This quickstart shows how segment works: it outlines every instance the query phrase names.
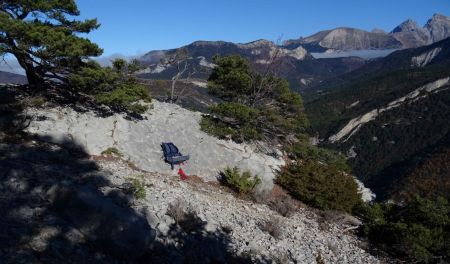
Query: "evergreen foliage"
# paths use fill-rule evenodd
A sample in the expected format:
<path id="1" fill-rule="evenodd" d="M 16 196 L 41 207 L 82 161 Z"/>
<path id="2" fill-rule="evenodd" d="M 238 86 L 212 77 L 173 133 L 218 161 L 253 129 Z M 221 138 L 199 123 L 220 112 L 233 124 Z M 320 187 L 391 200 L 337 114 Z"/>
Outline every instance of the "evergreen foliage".
<path id="1" fill-rule="evenodd" d="M 370 241 L 394 256 L 408 262 L 437 263 L 441 261 L 444 263 L 448 262 L 450 258 L 450 203 L 444 198 L 440 197 L 433 200 L 426 199 L 417 195 L 402 205 L 388 204 L 381 204 L 365 205 L 359 210 L 358 214 L 365 219 L 366 223 L 362 230 L 364 235 L 368 237 Z"/>
<path id="2" fill-rule="evenodd" d="M 232 168 L 227 167 L 222 174 L 223 182 L 228 186 L 237 192 L 241 194 L 247 194 L 251 193 L 254 189 L 262 180 L 256 175 L 253 177 L 249 171 L 240 172 L 239 168 L 236 167 Z"/>
<path id="3" fill-rule="evenodd" d="M 50 1 L 38 0 L 34 1 L 26 0 L 3 1 L 0 5 L 0 55 L 11 54 L 16 58 L 20 65 L 25 71 L 29 85 L 33 89 L 42 91 L 50 87 L 63 87 L 75 94 L 79 92 L 93 96 L 97 103 L 109 106 L 113 110 L 139 114 L 145 112 L 146 107 L 138 103 L 139 100 L 150 101 L 147 88 L 138 83 L 131 75 L 139 69 L 137 61 L 128 62 L 119 59 L 113 62 L 113 67 L 102 68 L 99 64 L 90 60 L 90 58 L 100 56 L 103 51 L 96 44 L 80 36 L 100 27 L 96 19 L 76 20 L 80 13 L 74 0 L 54 0 Z"/>
<path id="4" fill-rule="evenodd" d="M 290 165 L 284 168 L 276 180 L 277 184 L 289 191 L 292 196 L 306 203 L 323 210 L 338 210 L 348 212 L 352 212 L 355 206 L 359 204 L 361 200 L 361 196 L 358 192 L 358 187 L 352 176 L 343 172 L 336 166 L 332 164 L 328 165 L 315 160 L 306 160 L 302 162 Z"/>
<path id="5" fill-rule="evenodd" d="M 99 27 L 96 18 L 82 21 L 73 19 L 81 14 L 80 13 L 74 0 L 7 0 L 0 3 L 0 52 L 13 54 L 26 73 L 30 87 L 42 89 L 45 82 L 67 82 L 67 75 L 84 65 L 84 60 L 101 55 L 102 51 L 97 45 L 80 36 L 79 34 L 88 33 Z"/>
<path id="6" fill-rule="evenodd" d="M 205 131 L 222 138 L 229 137 L 239 142 L 257 139 L 264 139 L 268 141 L 282 140 L 289 135 L 295 135 L 305 131 L 309 124 L 303 109 L 303 103 L 300 95 L 290 92 L 288 81 L 269 75 L 262 75 L 251 70 L 249 62 L 238 56 L 219 57 L 215 56 L 215 63 L 217 64 L 208 80 L 208 88 L 210 93 L 217 96 L 224 101 L 210 108 L 212 116 L 204 118 L 201 124 Z"/>
<path id="7" fill-rule="evenodd" d="M 145 185 L 143 181 L 136 178 L 131 179 L 131 181 L 133 189 L 133 196 L 136 198 L 134 199 L 140 200 L 145 199 L 146 195 Z"/>
<path id="8" fill-rule="evenodd" d="M 216 67 L 209 78 L 208 89 L 212 93 L 224 101 L 209 108 L 212 115 L 204 117 L 200 123 L 202 130 L 221 138 L 230 138 L 238 142 L 248 141 L 256 139 L 272 143 L 282 143 L 286 152 L 297 162 L 284 168 L 276 182 L 289 191 L 294 197 L 319 208 L 340 210 L 350 212 L 356 204 L 360 202 L 357 185 L 352 177 L 344 172 L 350 172 L 350 167 L 345 163 L 345 158 L 336 152 L 313 146 L 309 143 L 309 138 L 305 133 L 309 125 L 303 110 L 303 103 L 300 95 L 290 91 L 287 81 L 273 76 L 260 74 L 251 70 L 250 65 L 246 60 L 238 56 L 215 57 Z M 225 181 L 239 191 L 253 184 L 247 182 L 249 177 L 241 174 L 237 169 L 228 169 L 224 171 Z"/>
<path id="9" fill-rule="evenodd" d="M 340 170 L 349 173 L 351 172 L 351 167 L 348 165 L 344 156 L 338 152 L 334 150 L 311 145 L 310 143 L 301 140 L 293 144 L 289 145 L 285 148 L 286 152 L 289 153 L 291 158 L 297 160 L 313 160 L 321 162 L 325 164 L 331 164 L 335 166 Z"/>
<path id="10" fill-rule="evenodd" d="M 138 82 L 132 74 L 140 68 L 135 60 L 129 63 L 121 59 L 113 61 L 113 67 L 101 67 L 98 63 L 91 61 L 77 72 L 69 75 L 69 85 L 74 89 L 93 96 L 98 104 L 106 105 L 116 111 L 123 112 L 128 112 L 140 114 L 144 113 L 149 108 L 144 104 L 139 103 L 140 99 L 144 102 L 150 102 L 151 98 L 147 88 Z"/>
<path id="11" fill-rule="evenodd" d="M 372 190 L 376 193 L 379 199 L 396 199 L 400 196 L 412 196 L 415 192 L 430 199 L 440 195 L 450 199 L 450 178 L 448 149 L 450 149 L 450 128 L 448 118 L 450 111 L 450 92 L 448 85 L 430 93 L 422 91 L 414 100 L 406 100 L 398 107 L 379 113 L 376 118 L 358 128 L 347 140 L 324 146 L 334 148 L 346 154 L 351 148 L 356 155 L 348 160 L 355 174 Z M 311 121 L 312 128 L 321 138 L 325 139 L 339 131 L 351 120 L 374 110 L 387 107 L 389 103 L 402 97 L 425 85 L 450 76 L 449 64 L 450 38 L 429 46 L 399 51 L 385 58 L 370 62 L 354 72 L 343 76 L 338 80 L 324 82 L 320 88 L 327 92 L 306 104 L 306 110 Z M 437 47 L 442 51 L 430 63 L 423 67 L 411 67 L 411 59 Z"/>

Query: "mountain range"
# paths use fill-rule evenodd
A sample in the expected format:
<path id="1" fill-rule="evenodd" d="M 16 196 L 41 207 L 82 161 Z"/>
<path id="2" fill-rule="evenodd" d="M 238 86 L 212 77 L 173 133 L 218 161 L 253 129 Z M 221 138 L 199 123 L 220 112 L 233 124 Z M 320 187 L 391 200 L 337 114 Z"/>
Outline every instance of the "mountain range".
<path id="1" fill-rule="evenodd" d="M 354 70 L 364 65 L 366 61 L 378 57 L 383 57 L 396 50 L 418 47 L 431 44 L 450 36 L 450 18 L 440 14 L 434 14 L 423 27 L 419 27 L 413 20 L 409 19 L 397 26 L 389 33 L 379 30 L 367 31 L 359 29 L 344 27 L 322 31 L 307 37 L 292 40 L 288 40 L 283 43 L 276 43 L 266 40 L 259 40 L 244 44 L 219 41 L 198 41 L 177 49 L 150 51 L 138 59 L 147 67 L 139 76 L 145 79 L 169 79 L 176 73 L 174 68 L 160 62 L 181 51 L 186 52 L 189 58 L 190 67 L 203 70 L 193 76 L 202 79 L 206 79 L 210 71 L 214 67 L 213 56 L 218 54 L 222 56 L 236 54 L 248 59 L 256 69 L 265 69 L 275 53 L 277 53 L 277 66 L 279 75 L 289 80 L 292 89 L 302 92 L 306 91 L 329 78 L 335 77 Z"/>
<path id="2" fill-rule="evenodd" d="M 26 84 L 27 82 L 27 80 L 25 76 L 17 74 L 6 72 L 0 71 L 0 83 L 9 83 L 22 84 Z"/>
<path id="3" fill-rule="evenodd" d="M 180 51 L 186 52 L 189 58 L 188 62 L 191 69 L 196 69 L 196 73 L 192 77 L 202 80 L 206 79 L 214 66 L 213 59 L 214 55 L 227 55 L 236 54 L 247 58 L 256 69 L 265 70 L 272 56 L 277 52 L 276 73 L 290 82 L 292 89 L 304 93 L 308 93 L 325 80 L 336 77 L 355 70 L 374 58 L 386 56 L 396 50 L 423 46 L 450 37 L 450 18 L 440 14 L 434 14 L 423 27 L 419 27 L 413 20 L 409 19 L 399 25 L 389 32 L 377 29 L 369 31 L 354 28 L 340 27 L 334 29 L 321 31 L 308 37 L 301 37 L 297 39 L 287 40 L 282 43 L 276 43 L 266 40 L 258 40 L 244 44 L 221 41 L 198 41 L 176 49 L 150 51 L 137 59 L 146 67 L 140 73 L 140 77 L 144 79 L 155 79 L 170 80 L 176 72 L 175 67 L 164 64 L 160 62 Z M 8 80 L 22 83 L 23 79 L 17 76 L 2 74 L 2 83 Z"/>
<path id="4" fill-rule="evenodd" d="M 300 46 L 304 46 L 309 52 L 332 50 L 353 50 L 376 49 L 397 49 L 412 48 L 430 44 L 450 36 L 450 19 L 444 15 L 438 14 L 434 14 L 423 27 L 419 27 L 415 21 L 408 19 L 393 29 L 391 32 L 387 33 L 382 30 L 375 29 L 370 32 L 358 29 L 342 27 L 330 30 L 321 31 L 309 37 L 286 41 L 283 45 L 293 48 Z"/>

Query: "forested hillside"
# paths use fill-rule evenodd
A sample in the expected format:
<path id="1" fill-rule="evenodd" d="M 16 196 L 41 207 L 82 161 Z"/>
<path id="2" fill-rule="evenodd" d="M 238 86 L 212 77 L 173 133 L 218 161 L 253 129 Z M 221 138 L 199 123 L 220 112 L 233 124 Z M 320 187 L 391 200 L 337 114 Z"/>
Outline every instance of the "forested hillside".
<path id="1" fill-rule="evenodd" d="M 331 145 L 349 155 L 355 173 L 382 198 L 390 197 L 394 194 L 398 195 L 403 190 L 419 190 L 426 196 L 438 189 L 442 195 L 449 190 L 444 188 L 449 172 L 449 161 L 446 153 L 450 128 L 448 118 L 450 111 L 450 93 L 448 79 L 450 75 L 450 38 L 429 46 L 396 52 L 386 58 L 372 62 L 355 71 L 338 79 L 334 79 L 323 85 L 322 91 L 332 91 L 322 95 L 313 95 L 317 98 L 310 101 L 305 105 L 314 131 L 324 140 L 323 144 Z M 432 182 L 438 177 L 443 184 L 438 187 L 426 182 Z"/>

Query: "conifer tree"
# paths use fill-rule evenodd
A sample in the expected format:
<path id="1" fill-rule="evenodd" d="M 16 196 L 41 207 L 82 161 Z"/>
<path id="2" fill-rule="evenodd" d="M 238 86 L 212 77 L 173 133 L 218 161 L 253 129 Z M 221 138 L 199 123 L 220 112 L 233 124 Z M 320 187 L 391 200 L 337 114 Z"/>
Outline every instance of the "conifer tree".
<path id="1" fill-rule="evenodd" d="M 87 39 L 80 36 L 100 27 L 96 19 L 80 20 L 75 19 L 80 13 L 74 0 L 3 0 L 0 4 L 0 54 L 12 54 L 25 71 L 30 87 L 39 88 L 45 83 L 65 83 L 70 73 L 77 71 L 89 57 L 102 55 L 102 49 Z"/>

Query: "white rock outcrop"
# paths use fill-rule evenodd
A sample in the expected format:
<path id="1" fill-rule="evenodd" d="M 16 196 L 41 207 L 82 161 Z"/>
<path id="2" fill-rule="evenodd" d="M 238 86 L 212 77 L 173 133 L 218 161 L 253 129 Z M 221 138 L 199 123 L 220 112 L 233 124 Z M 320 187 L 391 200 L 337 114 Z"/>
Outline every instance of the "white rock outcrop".
<path id="1" fill-rule="evenodd" d="M 450 84 L 450 77 L 446 77 L 427 84 L 418 88 L 404 96 L 392 101 L 385 107 L 372 110 L 364 114 L 354 118 L 349 121 L 340 131 L 333 135 L 327 139 L 332 143 L 340 141 L 346 141 L 354 134 L 365 124 L 371 121 L 376 119 L 377 116 L 383 112 L 387 111 L 394 108 L 400 107 L 402 104 L 414 101 L 420 99 L 419 95 L 425 93 L 425 97 L 427 93 L 438 92 L 442 88 Z"/>
<path id="2" fill-rule="evenodd" d="M 116 148 L 128 159 L 141 169 L 151 172 L 166 173 L 176 173 L 177 170 L 172 171 L 169 165 L 163 161 L 163 154 L 160 146 L 161 142 L 174 142 L 184 155 L 190 155 L 190 159 L 182 167 L 187 174 L 199 176 L 207 180 L 215 180 L 221 170 L 228 166 L 236 166 L 244 170 L 250 170 L 253 174 L 257 174 L 262 180 L 261 188 L 271 189 L 273 185 L 274 171 L 284 164 L 283 160 L 257 152 L 254 146 L 247 144 L 237 144 L 231 141 L 219 140 L 201 131 L 199 124 L 201 113 L 189 111 L 174 104 L 163 103 L 155 101 L 152 108 L 144 116 L 145 120 L 131 121 L 118 114 L 104 118 L 99 117 L 93 112 L 80 113 L 68 108 L 61 108 L 30 110 L 30 114 L 36 117 L 28 128 L 28 132 L 34 133 L 47 138 L 50 142 L 58 143 L 68 140 L 73 140 L 82 145 L 90 155 L 99 155 L 105 150 L 112 147 Z"/>
<path id="3" fill-rule="evenodd" d="M 430 63 L 441 51 L 443 49 L 440 47 L 436 47 L 438 48 L 433 49 L 422 54 L 411 58 L 411 66 L 414 67 L 423 67 Z"/>
<path id="4" fill-rule="evenodd" d="M 213 63 L 207 61 L 205 57 L 201 56 L 198 57 L 198 59 L 200 59 L 200 60 L 199 64 L 204 67 L 212 69 L 216 67 L 217 65 Z"/>

